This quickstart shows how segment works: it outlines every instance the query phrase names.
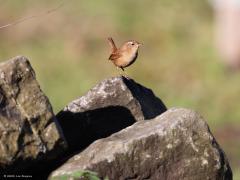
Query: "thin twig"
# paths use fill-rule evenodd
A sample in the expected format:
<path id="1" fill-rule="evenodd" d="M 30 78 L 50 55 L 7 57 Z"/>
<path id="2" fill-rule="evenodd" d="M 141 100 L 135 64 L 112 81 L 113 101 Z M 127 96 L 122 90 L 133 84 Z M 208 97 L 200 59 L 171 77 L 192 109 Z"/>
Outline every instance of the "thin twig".
<path id="1" fill-rule="evenodd" d="M 8 27 L 13 26 L 25 21 L 36 18 L 47 15 L 56 11 L 64 5 L 64 0 L 58 5 L 58 6 L 52 9 L 50 9 L 42 13 L 40 13 L 36 15 L 34 15 L 27 17 L 22 18 L 15 21 L 11 23 L 1 26 L 0 25 L 0 30 Z"/>

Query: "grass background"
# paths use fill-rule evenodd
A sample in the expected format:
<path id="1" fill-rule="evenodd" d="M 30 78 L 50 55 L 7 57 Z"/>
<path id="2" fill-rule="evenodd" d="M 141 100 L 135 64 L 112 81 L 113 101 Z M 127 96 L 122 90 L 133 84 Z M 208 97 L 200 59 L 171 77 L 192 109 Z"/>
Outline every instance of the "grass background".
<path id="1" fill-rule="evenodd" d="M 240 179 L 239 173 L 240 161 L 240 113 L 239 109 L 240 95 L 240 73 L 228 73 L 221 62 L 214 45 L 214 18 L 212 9 L 207 0 L 184 0 L 180 1 L 174 0 L 169 1 L 165 0 L 143 0 L 133 1 L 129 0 L 113 1 L 106 0 L 98 1 L 82 1 L 72 0 L 64 2 L 63 6 L 53 13 L 36 18 L 5 29 L 0 29 L 0 61 L 6 60 L 17 55 L 24 55 L 30 59 L 32 65 L 36 72 L 38 80 L 43 90 L 49 98 L 56 113 L 72 100 L 84 94 L 92 87 L 105 78 L 109 78 L 118 74 L 115 67 L 107 61 L 110 51 L 106 40 L 107 36 L 112 36 L 118 45 L 129 39 L 134 39 L 145 44 L 141 47 L 137 62 L 127 69 L 129 76 L 139 83 L 152 89 L 163 101 L 169 107 L 185 107 L 197 110 L 205 117 L 218 141 L 225 151 L 236 174 L 235 179 Z M 57 7 L 62 1 L 49 1 L 45 0 L 39 1 L 24 0 L 18 1 L 0 0 L 0 26 L 24 17 L 41 14 L 52 8 Z"/>

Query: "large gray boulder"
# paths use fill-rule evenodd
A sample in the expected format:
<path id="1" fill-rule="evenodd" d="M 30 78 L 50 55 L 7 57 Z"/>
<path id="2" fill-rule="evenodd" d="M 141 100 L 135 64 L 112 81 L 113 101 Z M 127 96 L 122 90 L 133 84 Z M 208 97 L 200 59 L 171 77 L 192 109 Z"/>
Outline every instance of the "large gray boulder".
<path id="1" fill-rule="evenodd" d="M 160 99 L 155 96 L 151 90 L 137 83 L 130 79 L 121 76 L 107 79 L 103 81 L 87 92 L 87 94 L 69 103 L 61 112 L 57 114 L 57 119 L 58 119 L 68 143 L 70 150 L 77 151 L 85 147 L 95 140 L 101 138 L 106 137 L 131 125 L 137 121 L 147 120 L 153 118 L 167 110 L 165 106 Z"/>
<path id="2" fill-rule="evenodd" d="M 129 127 L 107 138 L 98 140 L 92 144 L 82 152 L 74 156 L 58 169 L 52 172 L 49 178 L 50 180 L 65 177 L 65 179 L 79 179 L 74 177 L 79 173 L 88 170 L 96 172 L 100 178 L 108 177 L 111 180 L 137 179 L 166 180 L 177 180 L 181 179 L 190 180 L 232 180 L 232 173 L 228 161 L 223 151 L 218 144 L 210 131 L 208 126 L 201 116 L 197 113 L 191 110 L 185 109 L 171 109 L 150 121 L 140 121 Z"/>
<path id="3" fill-rule="evenodd" d="M 14 172 L 22 172 L 27 169 L 32 168 L 38 165 L 43 161 L 47 162 L 57 157 L 64 149 L 66 145 L 60 130 L 58 126 L 50 104 L 48 99 L 41 90 L 35 76 L 35 74 L 28 60 L 24 56 L 19 56 L 0 64 L 0 173 L 9 172 L 10 174 L 14 174 Z"/>

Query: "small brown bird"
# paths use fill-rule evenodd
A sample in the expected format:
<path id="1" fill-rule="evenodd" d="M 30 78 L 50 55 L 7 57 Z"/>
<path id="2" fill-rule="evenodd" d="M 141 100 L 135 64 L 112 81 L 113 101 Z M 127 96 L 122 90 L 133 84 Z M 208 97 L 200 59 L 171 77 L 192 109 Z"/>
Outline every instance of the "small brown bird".
<path id="1" fill-rule="evenodd" d="M 124 71 L 124 68 L 129 66 L 134 63 L 138 55 L 138 50 L 140 45 L 141 46 L 142 44 L 136 41 L 132 40 L 126 42 L 119 48 L 117 48 L 112 38 L 110 37 L 109 36 L 108 40 L 111 47 L 112 52 L 109 58 L 114 64 L 116 66 L 120 68 Z"/>

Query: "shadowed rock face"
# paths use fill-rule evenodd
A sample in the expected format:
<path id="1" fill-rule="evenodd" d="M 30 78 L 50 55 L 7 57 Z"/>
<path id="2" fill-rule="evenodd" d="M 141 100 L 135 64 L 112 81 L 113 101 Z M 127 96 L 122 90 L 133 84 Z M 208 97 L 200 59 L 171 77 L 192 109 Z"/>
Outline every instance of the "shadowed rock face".
<path id="1" fill-rule="evenodd" d="M 57 119 L 58 119 L 68 143 L 70 150 L 77 151 L 85 147 L 95 140 L 101 138 L 106 137 L 138 121 L 146 120 L 155 117 L 167 110 L 162 101 L 155 96 L 152 91 L 134 82 L 133 80 L 122 77 L 116 77 L 114 78 L 106 79 L 92 89 L 84 96 L 69 103 L 61 112 L 57 114 Z"/>
<path id="2" fill-rule="evenodd" d="M 65 146 L 62 134 L 60 132 L 55 121 L 55 117 L 48 99 L 41 90 L 38 83 L 35 78 L 35 74 L 28 60 L 25 57 L 19 56 L 15 58 L 0 64 L 0 169 L 1 173 L 6 172 L 14 173 L 15 172 L 21 172 L 37 164 L 34 162 L 48 161 L 57 157 L 63 150 Z"/>
<path id="3" fill-rule="evenodd" d="M 221 179 L 226 180 L 232 180 L 232 173 L 226 157 L 224 153 L 219 146 L 210 131 L 206 123 L 199 114 L 193 111 L 185 109 L 171 109 L 150 121 L 141 121 L 107 138 L 98 140 L 92 144 L 82 152 L 72 158 L 62 166 L 53 172 L 49 178 L 50 179 L 74 173 L 85 170 L 91 170 L 97 172 L 100 178 L 108 177 L 110 179 L 120 179 L 118 180 L 128 179 L 179 180 L 177 179 L 196 180 L 217 180 Z"/>

